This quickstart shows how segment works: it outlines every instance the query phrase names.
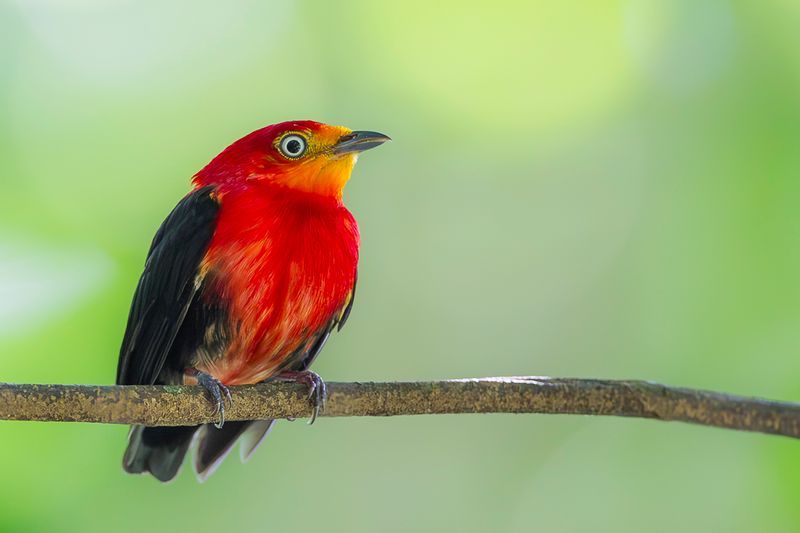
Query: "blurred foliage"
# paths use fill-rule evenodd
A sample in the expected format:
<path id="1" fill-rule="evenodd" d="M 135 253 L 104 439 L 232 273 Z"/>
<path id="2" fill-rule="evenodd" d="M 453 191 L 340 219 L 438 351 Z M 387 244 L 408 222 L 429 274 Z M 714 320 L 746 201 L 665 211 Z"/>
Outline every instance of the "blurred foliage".
<path id="1" fill-rule="evenodd" d="M 189 177 L 232 140 L 267 123 L 302 117 L 389 133 L 396 141 L 362 158 L 345 196 L 364 233 L 359 293 L 349 326 L 327 346 L 315 369 L 330 380 L 413 379 L 519 374 L 646 379 L 800 401 L 800 99 L 800 3 L 788 1 L 671 0 L 436 2 L 205 2 L 2 0 L 0 9 L 0 379 L 20 382 L 111 383 L 131 295 L 150 239 L 162 218 L 187 189 Z M 247 466 L 230 457 L 210 481 L 200 486 L 187 470 L 170 486 L 121 473 L 126 427 L 0 422 L 0 531 L 280 530 L 373 531 L 797 531 L 800 447 L 787 439 L 643 421 L 537 416 L 455 416 L 430 418 L 320 420 L 314 427 L 282 422 Z"/>

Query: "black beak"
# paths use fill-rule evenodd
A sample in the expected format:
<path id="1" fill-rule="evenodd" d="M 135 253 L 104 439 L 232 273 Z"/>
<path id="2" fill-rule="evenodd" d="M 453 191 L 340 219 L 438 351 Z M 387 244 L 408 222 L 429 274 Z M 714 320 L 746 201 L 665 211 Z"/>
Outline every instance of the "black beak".
<path id="1" fill-rule="evenodd" d="M 333 147 L 333 153 L 339 155 L 349 153 L 357 153 L 377 147 L 387 141 L 391 140 L 390 137 L 380 133 L 371 131 L 354 131 L 349 134 L 342 136 Z"/>

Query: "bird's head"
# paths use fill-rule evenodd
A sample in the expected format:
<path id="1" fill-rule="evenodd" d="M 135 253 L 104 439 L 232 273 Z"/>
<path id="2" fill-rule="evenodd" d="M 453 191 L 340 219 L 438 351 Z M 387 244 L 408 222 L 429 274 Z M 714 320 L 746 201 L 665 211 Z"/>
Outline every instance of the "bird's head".
<path id="1" fill-rule="evenodd" d="M 345 127 L 328 125 L 311 121 L 291 121 L 268 126 L 255 131 L 233 143 L 194 176 L 193 181 L 196 187 L 214 184 L 236 184 L 256 180 L 302 191 L 341 199 L 343 189 L 351 174 L 354 165 L 360 152 L 376 147 L 389 140 L 388 136 L 373 131 L 353 131 Z"/>

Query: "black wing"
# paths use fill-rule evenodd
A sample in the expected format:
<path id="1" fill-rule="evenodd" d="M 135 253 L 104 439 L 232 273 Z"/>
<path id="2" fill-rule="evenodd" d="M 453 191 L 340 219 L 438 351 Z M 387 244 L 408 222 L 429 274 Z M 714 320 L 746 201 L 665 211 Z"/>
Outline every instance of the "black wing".
<path id="1" fill-rule="evenodd" d="M 354 276 L 354 283 L 347 303 L 339 319 L 338 320 L 337 331 L 341 331 L 350 315 L 353 306 L 358 276 L 357 270 Z"/>
<path id="2" fill-rule="evenodd" d="M 212 194 L 213 185 L 194 191 L 182 199 L 162 224 L 154 238 L 134 296 L 120 353 L 117 374 L 117 384 L 151 384 L 155 383 L 170 353 L 185 317 L 202 281 L 200 266 L 216 226 L 219 204 Z"/>

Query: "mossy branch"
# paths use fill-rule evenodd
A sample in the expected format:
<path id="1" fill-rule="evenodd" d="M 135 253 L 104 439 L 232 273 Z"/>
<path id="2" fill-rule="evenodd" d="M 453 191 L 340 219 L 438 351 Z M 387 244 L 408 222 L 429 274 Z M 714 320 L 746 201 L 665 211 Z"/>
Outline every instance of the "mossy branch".
<path id="1" fill-rule="evenodd" d="M 650 382 L 538 377 L 507 377 L 438 381 L 432 382 L 328 383 L 328 400 L 321 415 L 326 417 L 477 413 L 520 413 L 610 415 L 688 422 L 708 426 L 782 435 L 800 439 L 800 404 L 744 397 L 706 391 L 672 387 Z M 0 420 L 62 421 L 148 425 L 153 426 L 191 425 L 216 421 L 214 411 L 202 388 L 195 386 L 129 386 L 33 385 L 0 383 Z M 236 420 L 307 417 L 312 411 L 303 386 L 287 383 L 264 383 L 259 385 L 232 387 L 233 403 L 226 411 L 226 420 Z"/>

